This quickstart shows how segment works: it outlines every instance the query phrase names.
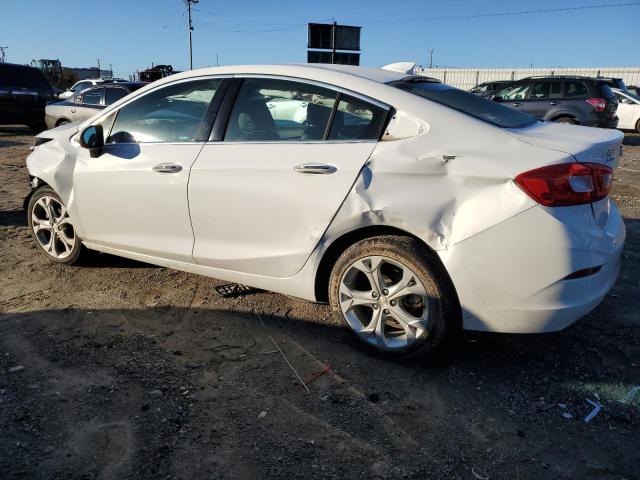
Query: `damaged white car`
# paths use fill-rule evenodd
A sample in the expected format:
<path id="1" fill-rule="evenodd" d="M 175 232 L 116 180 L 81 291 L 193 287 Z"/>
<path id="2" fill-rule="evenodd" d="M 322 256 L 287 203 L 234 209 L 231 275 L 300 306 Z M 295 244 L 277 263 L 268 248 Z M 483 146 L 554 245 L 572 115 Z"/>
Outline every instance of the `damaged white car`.
<path id="1" fill-rule="evenodd" d="M 32 235 L 39 249 L 55 262 L 73 264 L 89 249 L 244 284 L 318 302 L 328 302 L 355 339 L 379 354 L 395 358 L 425 354 L 461 327 L 472 330 L 530 333 L 563 329 L 599 304 L 617 277 L 625 235 L 624 223 L 608 194 L 621 151 L 621 132 L 546 122 L 429 79 L 386 70 L 326 65 L 218 67 L 181 73 L 150 84 L 79 125 L 71 124 L 41 133 L 27 162 L 33 188 L 25 203 Z"/>

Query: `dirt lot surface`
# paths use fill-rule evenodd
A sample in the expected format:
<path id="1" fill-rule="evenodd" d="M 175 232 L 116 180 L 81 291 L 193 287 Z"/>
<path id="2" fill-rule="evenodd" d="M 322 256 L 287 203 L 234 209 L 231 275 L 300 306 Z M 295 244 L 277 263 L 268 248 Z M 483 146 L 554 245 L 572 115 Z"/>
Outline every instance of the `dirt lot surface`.
<path id="1" fill-rule="evenodd" d="M 354 348 L 340 329 L 329 319 L 329 309 L 266 292 L 225 300 L 213 288 L 223 282 L 98 254 L 86 267 L 55 266 L 37 252 L 26 227 L 21 203 L 28 190 L 25 161 L 32 138 L 18 128 L 0 128 L 0 467 L 0 477 L 8 479 L 134 479 L 372 478 L 503 479 L 640 479 L 640 391 L 625 403 L 620 402 L 640 381 L 640 135 L 627 135 L 621 168 L 617 170 L 613 196 L 626 218 L 628 237 L 620 279 L 601 305 L 587 317 L 561 333 L 532 336 L 466 334 L 444 355 L 418 363 L 395 363 L 373 358 Z M 303 389 L 276 347 L 276 342 L 303 379 L 309 379 L 329 365 L 333 368 Z M 600 401 L 604 409 L 588 424 L 583 419 L 593 408 L 586 400 Z"/>

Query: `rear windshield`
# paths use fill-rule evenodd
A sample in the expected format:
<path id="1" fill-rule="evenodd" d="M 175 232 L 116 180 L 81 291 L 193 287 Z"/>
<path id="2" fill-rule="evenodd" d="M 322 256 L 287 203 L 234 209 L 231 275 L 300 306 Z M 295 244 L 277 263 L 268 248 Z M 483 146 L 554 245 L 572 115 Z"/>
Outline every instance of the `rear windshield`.
<path id="1" fill-rule="evenodd" d="M 520 128 L 537 122 L 536 118 L 526 113 L 521 112 L 465 91 L 440 83 L 402 80 L 390 83 L 390 85 L 423 97 L 499 127 L 506 128 Z"/>
<path id="2" fill-rule="evenodd" d="M 51 87 L 41 70 L 31 67 L 16 65 L 0 64 L 0 84 L 19 87 L 45 88 L 50 89 Z"/>

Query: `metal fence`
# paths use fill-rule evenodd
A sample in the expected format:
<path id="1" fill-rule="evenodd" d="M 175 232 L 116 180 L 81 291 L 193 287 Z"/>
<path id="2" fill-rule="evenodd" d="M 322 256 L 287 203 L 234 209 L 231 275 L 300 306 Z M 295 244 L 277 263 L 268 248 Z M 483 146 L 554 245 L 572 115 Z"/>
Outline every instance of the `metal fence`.
<path id="1" fill-rule="evenodd" d="M 626 85 L 640 85 L 640 67 L 597 67 L 575 68 L 532 68 L 510 69 L 468 69 L 434 68 L 416 67 L 415 74 L 436 78 L 447 84 L 467 90 L 481 83 L 502 80 L 516 80 L 530 76 L 577 75 L 595 77 L 609 77 L 622 78 Z"/>

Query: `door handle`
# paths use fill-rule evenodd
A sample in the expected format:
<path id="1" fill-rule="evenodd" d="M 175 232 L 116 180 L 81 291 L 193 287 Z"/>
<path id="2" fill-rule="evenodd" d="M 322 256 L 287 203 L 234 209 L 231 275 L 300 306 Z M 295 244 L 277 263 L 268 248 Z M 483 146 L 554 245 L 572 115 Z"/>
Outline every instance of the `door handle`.
<path id="1" fill-rule="evenodd" d="M 299 173 L 312 174 L 331 174 L 337 171 L 337 169 L 335 166 L 324 164 L 302 164 L 294 167 L 294 171 Z"/>
<path id="2" fill-rule="evenodd" d="M 517 107 L 521 105 L 521 103 L 516 102 L 512 104 L 514 105 L 512 106 Z"/>
<path id="3" fill-rule="evenodd" d="M 554 101 L 550 102 L 550 105 L 558 105 L 562 103 L 560 102 L 552 102 Z"/>
<path id="4" fill-rule="evenodd" d="M 173 163 L 163 163 L 161 164 L 156 165 L 151 169 L 155 172 L 160 173 L 176 173 L 180 172 L 183 168 L 182 165 L 177 164 Z"/>

